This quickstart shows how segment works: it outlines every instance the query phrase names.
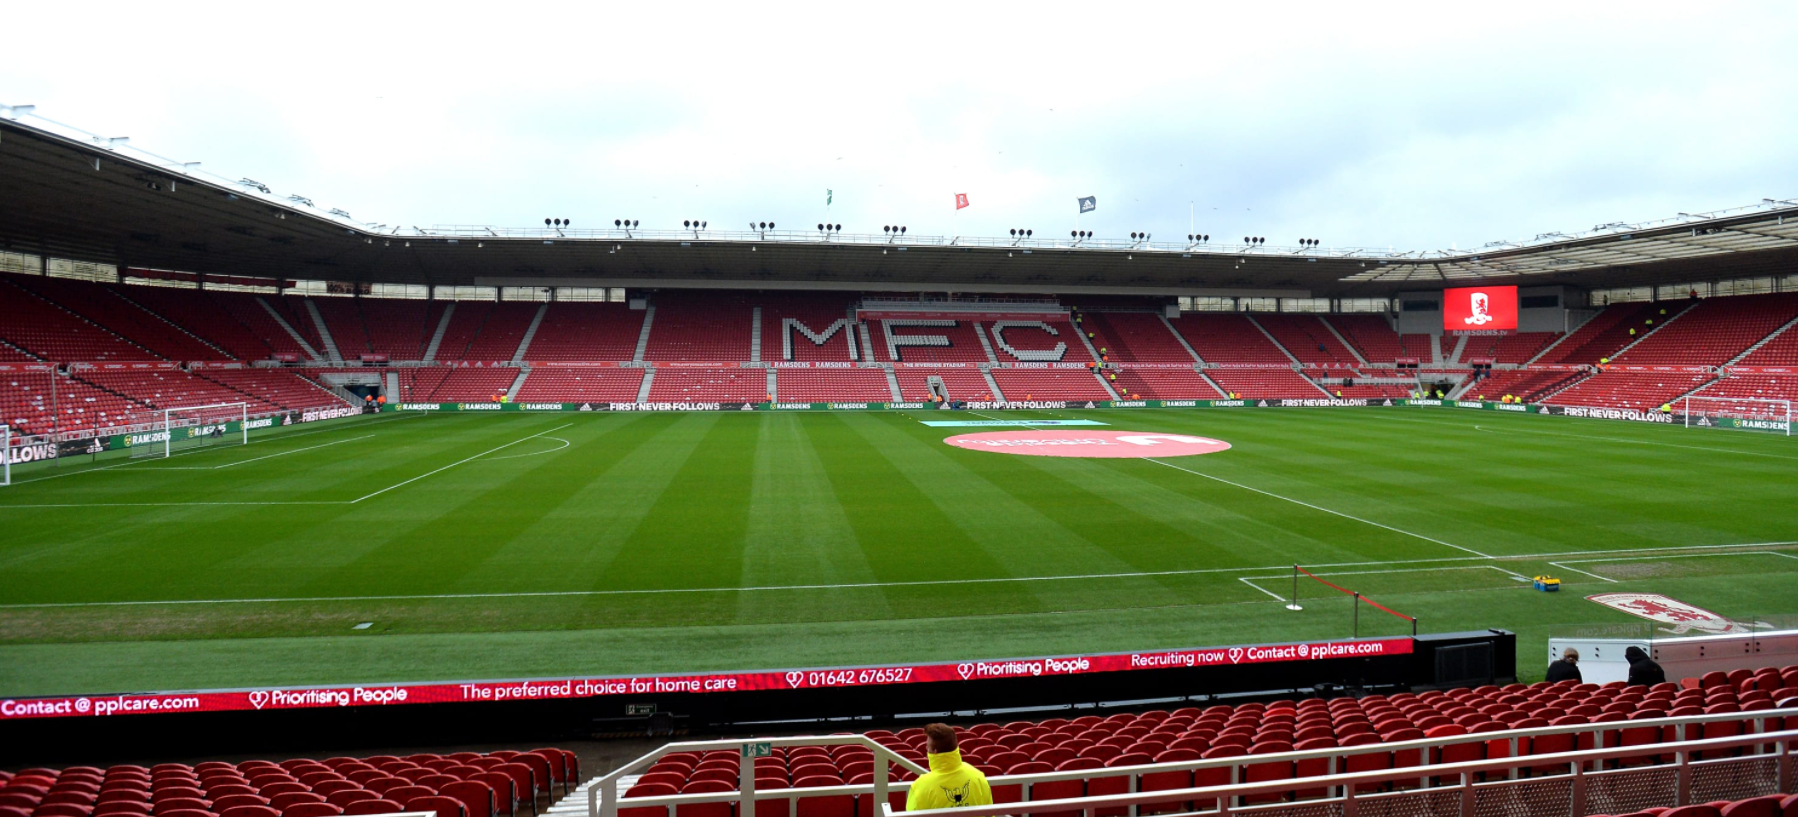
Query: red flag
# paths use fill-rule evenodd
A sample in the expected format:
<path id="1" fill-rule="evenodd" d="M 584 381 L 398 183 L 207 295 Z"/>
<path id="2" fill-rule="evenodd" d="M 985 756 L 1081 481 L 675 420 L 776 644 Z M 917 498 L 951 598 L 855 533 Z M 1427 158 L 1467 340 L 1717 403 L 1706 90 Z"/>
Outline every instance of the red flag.
<path id="1" fill-rule="evenodd" d="M 957 210 L 965 208 L 969 206 L 968 195 L 965 193 L 959 193 L 955 195 L 956 201 L 956 208 Z"/>

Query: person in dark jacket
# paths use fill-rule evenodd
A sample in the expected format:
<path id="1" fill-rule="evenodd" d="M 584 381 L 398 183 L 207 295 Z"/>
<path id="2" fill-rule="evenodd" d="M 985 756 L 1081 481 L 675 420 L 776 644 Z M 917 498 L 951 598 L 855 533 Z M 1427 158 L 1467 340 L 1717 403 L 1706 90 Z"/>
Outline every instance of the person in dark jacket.
<path id="1" fill-rule="evenodd" d="M 1548 684 L 1566 680 L 1571 680 L 1577 683 L 1583 682 L 1583 678 L 1577 664 L 1579 657 L 1578 650 L 1570 647 L 1564 650 L 1562 658 L 1551 663 L 1548 667 L 1545 680 Z"/>
<path id="2" fill-rule="evenodd" d="M 1627 684 L 1631 686 L 1649 686 L 1667 682 L 1664 671 L 1641 647 L 1631 646 L 1625 651 L 1625 657 L 1629 664 L 1629 668 Z"/>

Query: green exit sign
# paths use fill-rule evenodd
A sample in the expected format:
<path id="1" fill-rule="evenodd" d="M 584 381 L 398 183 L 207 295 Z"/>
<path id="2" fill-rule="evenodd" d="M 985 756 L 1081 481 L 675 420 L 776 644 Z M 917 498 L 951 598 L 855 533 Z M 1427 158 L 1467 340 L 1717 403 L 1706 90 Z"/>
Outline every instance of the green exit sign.
<path id="1" fill-rule="evenodd" d="M 626 714 L 629 716 L 642 716 L 655 715 L 657 706 L 653 703 L 648 703 L 644 704 L 626 704 Z"/>
<path id="2" fill-rule="evenodd" d="M 768 757 L 772 755 L 772 747 L 771 743 L 764 742 L 762 743 L 751 743 L 743 744 L 742 751 L 742 756 L 747 758 Z"/>

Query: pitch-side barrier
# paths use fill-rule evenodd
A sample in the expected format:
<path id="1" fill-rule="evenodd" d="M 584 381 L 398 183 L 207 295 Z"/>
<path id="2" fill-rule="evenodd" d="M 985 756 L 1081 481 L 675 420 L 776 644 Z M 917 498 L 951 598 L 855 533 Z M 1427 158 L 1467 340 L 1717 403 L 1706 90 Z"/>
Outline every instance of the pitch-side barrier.
<path id="1" fill-rule="evenodd" d="M 1798 728 L 1781 728 L 1798 708 L 1543 727 L 1326 749 L 987 778 L 995 792 L 1008 791 L 1015 801 L 955 809 L 960 817 L 996 817 L 1011 814 L 1094 815 L 1099 808 L 1138 817 L 1140 806 L 1169 805 L 1171 811 L 1353 817 L 1366 807 L 1379 813 L 1492 817 L 1527 813 L 1530 817 L 1583 817 L 1594 813 L 1623 813 L 1656 806 L 1738 799 L 1792 790 Z M 901 811 L 910 782 L 886 780 L 893 764 L 918 774 L 918 765 L 863 735 L 670 743 L 592 782 L 588 790 L 588 817 L 618 817 L 621 808 L 646 816 L 643 810 L 705 803 L 735 804 L 737 816 L 774 817 L 754 803 L 784 800 L 786 817 L 797 817 L 801 799 L 853 797 L 857 817 Z M 875 753 L 873 783 L 804 789 L 757 790 L 753 776 L 753 756 L 774 746 L 865 745 Z M 737 792 L 621 798 L 621 779 L 640 774 L 668 753 L 732 750 L 743 758 Z M 1565 734 L 1604 747 L 1624 730 L 1656 729 L 1676 740 L 1536 755 L 1519 753 L 1528 740 Z M 1127 792 L 1093 797 L 1033 800 L 1033 789 L 1042 783 L 1125 778 Z M 1225 785 L 1142 790 L 1144 775 L 1182 773 L 1230 781 Z M 1507 756 L 1459 763 L 1431 763 L 1443 747 L 1480 744 Z M 1246 783 L 1249 767 L 1288 764 L 1322 773 Z M 1390 755 L 1393 767 L 1345 773 L 1353 758 Z M 1741 724 L 1743 735 L 1698 739 L 1706 724 Z"/>

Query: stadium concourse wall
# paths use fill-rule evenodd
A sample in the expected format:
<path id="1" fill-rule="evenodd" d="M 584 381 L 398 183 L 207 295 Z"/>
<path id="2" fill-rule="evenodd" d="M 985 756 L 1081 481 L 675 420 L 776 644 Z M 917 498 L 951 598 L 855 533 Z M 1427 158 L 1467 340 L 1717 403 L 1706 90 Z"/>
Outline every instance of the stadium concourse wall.
<path id="1" fill-rule="evenodd" d="M 25 746 L 39 763 L 51 748 L 191 740 L 209 754 L 254 747 L 295 749 L 364 740 L 387 746 L 400 734 L 409 742 L 551 739 L 585 736 L 600 722 L 619 730 L 644 729 L 652 718 L 690 728 L 850 718 L 879 723 L 1026 707 L 1057 708 L 1323 692 L 1474 686 L 1515 680 L 1515 634 L 1497 629 L 1421 636 L 1171 649 L 1123 653 L 963 660 L 937 664 L 831 667 L 658 675 L 520 679 L 80 695 L 0 700 L 0 757 Z"/>

